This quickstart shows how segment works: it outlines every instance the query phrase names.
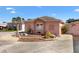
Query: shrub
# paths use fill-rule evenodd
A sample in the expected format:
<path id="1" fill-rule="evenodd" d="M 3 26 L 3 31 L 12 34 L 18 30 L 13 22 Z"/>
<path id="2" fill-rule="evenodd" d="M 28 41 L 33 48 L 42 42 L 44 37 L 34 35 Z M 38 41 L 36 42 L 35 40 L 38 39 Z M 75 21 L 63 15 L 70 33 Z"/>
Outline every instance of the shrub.
<path id="1" fill-rule="evenodd" d="M 46 32 L 44 36 L 44 38 L 51 38 L 52 37 L 52 33 L 50 32 Z"/>
<path id="2" fill-rule="evenodd" d="M 26 32 L 26 33 L 30 34 L 31 33 L 31 29 L 27 29 Z"/>
<path id="3" fill-rule="evenodd" d="M 67 33 L 68 29 L 68 25 L 64 25 L 64 27 L 63 25 L 61 31 L 62 33 L 63 34 Z"/>

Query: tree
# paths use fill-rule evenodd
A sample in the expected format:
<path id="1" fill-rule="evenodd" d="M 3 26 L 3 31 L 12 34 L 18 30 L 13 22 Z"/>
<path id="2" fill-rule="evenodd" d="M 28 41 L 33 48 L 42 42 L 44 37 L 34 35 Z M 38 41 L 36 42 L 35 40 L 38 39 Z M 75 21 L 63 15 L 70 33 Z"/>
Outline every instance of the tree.
<path id="1" fill-rule="evenodd" d="M 4 20 L 3 23 L 6 23 Z"/>
<path id="2" fill-rule="evenodd" d="M 19 17 L 13 17 L 12 20 L 13 23 L 20 23 L 25 20 L 25 19 L 18 16 Z"/>
<path id="3" fill-rule="evenodd" d="M 68 24 L 64 24 L 66 25 L 62 26 L 61 30 L 62 34 L 63 34 L 67 33 L 68 29 Z"/>
<path id="4" fill-rule="evenodd" d="M 21 23 L 21 17 L 16 17 L 16 19 L 17 23 Z"/>
<path id="5" fill-rule="evenodd" d="M 65 22 L 68 23 L 79 21 L 79 19 L 69 19 Z"/>
<path id="6" fill-rule="evenodd" d="M 31 19 L 26 19 L 29 20 L 33 20 Z"/>
<path id="7" fill-rule="evenodd" d="M 75 21 L 75 19 L 69 19 L 65 22 L 68 23 L 70 23 Z"/>
<path id="8" fill-rule="evenodd" d="M 12 22 L 16 24 L 17 26 L 16 25 L 17 30 L 17 34 L 19 29 L 19 24 L 20 24 L 26 19 L 19 17 L 13 17 L 12 20 Z"/>
<path id="9" fill-rule="evenodd" d="M 26 19 L 22 18 L 23 21 Z"/>
<path id="10" fill-rule="evenodd" d="M 13 17 L 12 20 L 13 23 L 20 23 L 25 20 L 25 19 L 18 16 L 19 17 Z"/>
<path id="11" fill-rule="evenodd" d="M 22 18 L 22 22 L 26 21 L 24 20 L 26 19 Z"/>
<path id="12" fill-rule="evenodd" d="M 12 23 L 16 23 L 16 18 L 14 16 L 12 19 Z"/>

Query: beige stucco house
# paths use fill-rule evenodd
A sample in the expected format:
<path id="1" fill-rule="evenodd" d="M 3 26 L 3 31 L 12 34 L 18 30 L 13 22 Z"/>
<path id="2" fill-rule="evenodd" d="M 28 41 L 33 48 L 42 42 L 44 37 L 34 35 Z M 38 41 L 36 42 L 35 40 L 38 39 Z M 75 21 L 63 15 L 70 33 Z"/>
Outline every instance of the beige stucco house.
<path id="1" fill-rule="evenodd" d="M 57 36 L 60 36 L 61 34 L 61 29 L 63 22 L 60 20 L 52 17 L 44 16 L 43 17 L 39 17 L 35 19 L 31 20 L 29 20 L 25 21 L 25 29 L 28 30 L 26 29 L 31 29 L 31 33 L 36 34 L 45 34 L 46 32 L 50 32 Z"/>
<path id="2" fill-rule="evenodd" d="M 77 21 L 75 22 L 69 23 L 68 26 L 68 32 L 67 33 L 74 35 L 79 36 L 79 22 Z"/>
<path id="3" fill-rule="evenodd" d="M 7 25 L 6 23 L 2 23 L 2 25 L 0 22 L 0 30 L 6 29 Z"/>

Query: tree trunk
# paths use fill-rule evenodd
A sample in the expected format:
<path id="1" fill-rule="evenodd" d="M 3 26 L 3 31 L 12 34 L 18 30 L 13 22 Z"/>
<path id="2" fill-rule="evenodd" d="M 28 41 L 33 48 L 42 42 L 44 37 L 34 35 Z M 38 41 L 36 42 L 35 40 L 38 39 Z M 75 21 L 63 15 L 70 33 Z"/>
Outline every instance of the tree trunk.
<path id="1" fill-rule="evenodd" d="M 17 36 L 19 36 L 19 24 L 17 24 Z"/>

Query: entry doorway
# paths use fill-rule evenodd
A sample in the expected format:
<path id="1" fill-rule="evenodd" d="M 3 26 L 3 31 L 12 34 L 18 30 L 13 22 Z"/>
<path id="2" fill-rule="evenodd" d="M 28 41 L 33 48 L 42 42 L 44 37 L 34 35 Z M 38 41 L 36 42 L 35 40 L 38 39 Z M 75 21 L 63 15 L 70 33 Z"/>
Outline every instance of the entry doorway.
<path id="1" fill-rule="evenodd" d="M 44 24 L 36 24 L 36 33 L 38 34 L 42 34 L 44 31 Z"/>

